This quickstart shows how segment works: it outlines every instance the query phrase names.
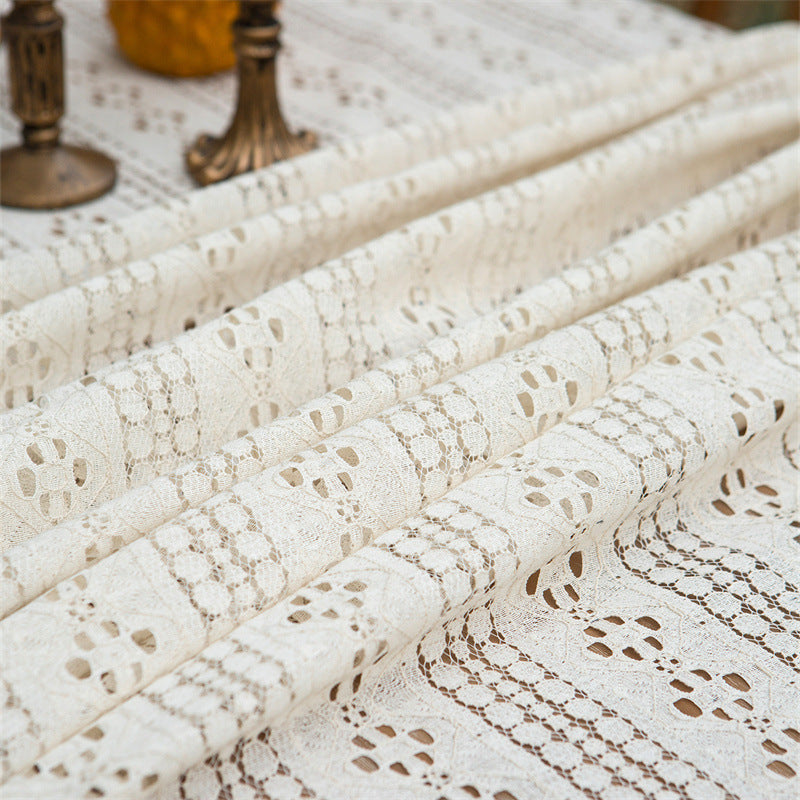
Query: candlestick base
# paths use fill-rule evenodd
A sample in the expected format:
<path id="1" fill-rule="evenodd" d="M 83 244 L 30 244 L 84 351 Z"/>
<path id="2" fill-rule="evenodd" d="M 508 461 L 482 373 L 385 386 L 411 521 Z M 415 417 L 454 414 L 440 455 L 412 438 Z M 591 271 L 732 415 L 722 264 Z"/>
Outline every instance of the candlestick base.
<path id="1" fill-rule="evenodd" d="M 229 131 L 227 135 L 216 137 L 204 134 L 200 135 L 185 156 L 189 172 L 200 185 L 207 185 L 249 171 L 268 166 L 275 162 L 304 154 L 316 146 L 316 135 L 305 130 L 294 134 L 284 128 L 279 138 L 258 127 L 254 127 L 248 136 L 243 136 L 239 130 Z"/>
<path id="2" fill-rule="evenodd" d="M 51 147 L 33 148 L 24 145 L 5 149 L 0 154 L 0 205 L 20 208 L 41 210 L 67 207 L 92 200 L 104 194 L 112 188 L 116 179 L 116 168 L 112 160 L 99 152 L 69 145 L 56 145 Z"/>

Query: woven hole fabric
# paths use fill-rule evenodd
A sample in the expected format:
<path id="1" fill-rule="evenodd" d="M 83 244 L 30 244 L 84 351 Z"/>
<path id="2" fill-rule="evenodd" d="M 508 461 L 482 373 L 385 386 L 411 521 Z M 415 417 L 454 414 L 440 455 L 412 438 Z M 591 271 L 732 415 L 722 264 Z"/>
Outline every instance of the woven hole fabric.
<path id="1" fill-rule="evenodd" d="M 797 27 L 788 24 L 603 67 L 318 151 L 6 261 L 0 428 L 0 665 L 4 705 L 0 735 L 4 800 L 28 798 L 432 798 L 720 799 L 796 797 L 800 769 L 798 435 L 799 177 Z"/>

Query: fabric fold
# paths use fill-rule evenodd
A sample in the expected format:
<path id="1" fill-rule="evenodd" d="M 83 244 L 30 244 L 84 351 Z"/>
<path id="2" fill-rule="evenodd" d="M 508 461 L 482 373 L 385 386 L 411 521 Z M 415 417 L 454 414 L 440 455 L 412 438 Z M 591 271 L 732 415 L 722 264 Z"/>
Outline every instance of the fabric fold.
<path id="1" fill-rule="evenodd" d="M 797 224 L 798 202 L 792 169 L 800 157 L 796 143 L 778 152 L 615 243 L 612 247 L 567 268 L 560 274 L 517 296 L 514 300 L 464 326 L 460 326 L 402 358 L 391 361 L 293 412 L 168 476 L 160 478 L 4 553 L 0 558 L 0 610 L 3 617 L 58 582 L 157 527 L 188 508 L 319 441 L 457 373 L 469 369 L 631 293 L 668 278 L 701 263 L 734 251 L 741 236 L 749 240 L 780 232 Z"/>
<path id="2" fill-rule="evenodd" d="M 109 708 L 291 592 L 322 577 L 329 567 L 393 528 L 592 401 L 733 306 L 786 280 L 797 287 L 800 238 L 796 233 L 785 240 L 730 257 L 724 264 L 701 268 L 679 282 L 664 284 L 553 333 L 540 341 L 478 367 L 338 434 L 214 498 L 61 584 L 0 624 L 0 670 L 28 725 L 37 724 L 39 748 L 50 748 Z M 23 769 L 37 753 L 29 751 L 19 731 L 4 728 L 1 750 L 9 754 L 10 770 Z"/>
<path id="3" fill-rule="evenodd" d="M 620 96 L 514 132 L 476 148 L 457 150 L 385 178 L 352 185 L 338 192 L 324 194 L 299 205 L 287 205 L 141 261 L 135 261 L 0 316 L 0 332 L 4 367 L 0 372 L 0 394 L 8 409 L 39 398 L 44 392 L 205 323 L 290 278 L 415 219 L 550 166 L 673 110 L 709 88 L 709 76 L 700 75 L 688 80 L 671 75 L 641 92 Z M 787 65 L 712 93 L 702 103 L 708 114 L 738 107 L 755 87 L 761 102 L 797 94 L 797 72 Z"/>
<path id="4" fill-rule="evenodd" d="M 632 64 L 615 65 L 585 76 L 548 83 L 493 102 L 480 103 L 447 112 L 424 124 L 409 124 L 362 140 L 333 147 L 198 191 L 132 215 L 129 219 L 101 226 L 58 245 L 21 255 L 0 265 L 0 312 L 5 312 L 120 265 L 146 257 L 187 240 L 287 204 L 298 203 L 321 193 L 338 190 L 349 184 L 397 172 L 460 147 L 471 147 L 510 133 L 513 128 L 533 124 L 620 93 L 645 89 L 650 83 L 670 74 L 716 74 L 720 83 L 735 80 L 755 70 L 794 56 L 797 30 L 789 24 L 739 35 L 730 41 L 709 45 L 704 54 L 692 49 L 647 56 Z"/>
<path id="5" fill-rule="evenodd" d="M 788 409 L 790 421 L 796 408 L 797 331 L 796 282 L 749 301 L 610 390 L 602 398 L 432 504 L 425 511 L 325 572 L 324 578 L 258 616 L 99 720 L 87 735 L 59 746 L 37 763 L 35 776 L 8 782 L 12 798 L 49 787 L 92 786 L 112 797 L 124 791 L 114 774 L 124 769 L 131 786 L 154 786 L 241 735 L 280 721 L 292 710 L 355 675 L 424 634 L 439 621 L 478 604 L 588 536 L 598 539 L 713 466 L 717 467 L 746 443 L 769 433 Z M 702 400 L 688 411 L 674 401 L 675 380 Z M 761 388 L 744 413 L 736 398 L 755 380 Z M 783 335 L 765 334 L 764 318 L 779 319 Z"/>
<path id="6" fill-rule="evenodd" d="M 795 137 L 797 124 L 794 101 L 786 99 L 699 119 L 690 112 L 675 114 L 564 164 L 421 219 L 288 282 L 212 322 L 46 394 L 41 399 L 0 416 L 0 473 L 3 477 L 0 516 L 7 547 L 185 463 L 316 396 L 478 314 L 632 229 Z M 295 379 L 302 370 L 308 379 Z"/>

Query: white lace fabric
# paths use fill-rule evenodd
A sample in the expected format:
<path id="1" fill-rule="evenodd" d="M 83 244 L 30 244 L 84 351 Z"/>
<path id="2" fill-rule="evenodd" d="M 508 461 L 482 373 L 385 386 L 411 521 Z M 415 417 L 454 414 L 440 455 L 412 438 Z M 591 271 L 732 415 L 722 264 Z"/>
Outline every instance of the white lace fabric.
<path id="1" fill-rule="evenodd" d="M 796 490 L 799 284 L 797 27 L 788 24 L 555 82 L 248 175 L 5 263 L 4 363 L 0 441 L 0 571 L 3 797 L 74 798 L 444 797 L 449 798 L 792 798 L 797 791 L 800 751 L 797 673 L 800 568 Z"/>

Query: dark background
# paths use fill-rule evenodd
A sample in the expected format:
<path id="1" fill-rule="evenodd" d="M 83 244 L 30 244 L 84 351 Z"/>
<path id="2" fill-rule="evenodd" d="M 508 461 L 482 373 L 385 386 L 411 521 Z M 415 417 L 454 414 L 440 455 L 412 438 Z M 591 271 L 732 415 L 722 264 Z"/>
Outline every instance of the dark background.
<path id="1" fill-rule="evenodd" d="M 658 0 L 705 20 L 734 29 L 740 29 L 787 20 L 800 20 L 800 2 L 796 0 Z"/>

